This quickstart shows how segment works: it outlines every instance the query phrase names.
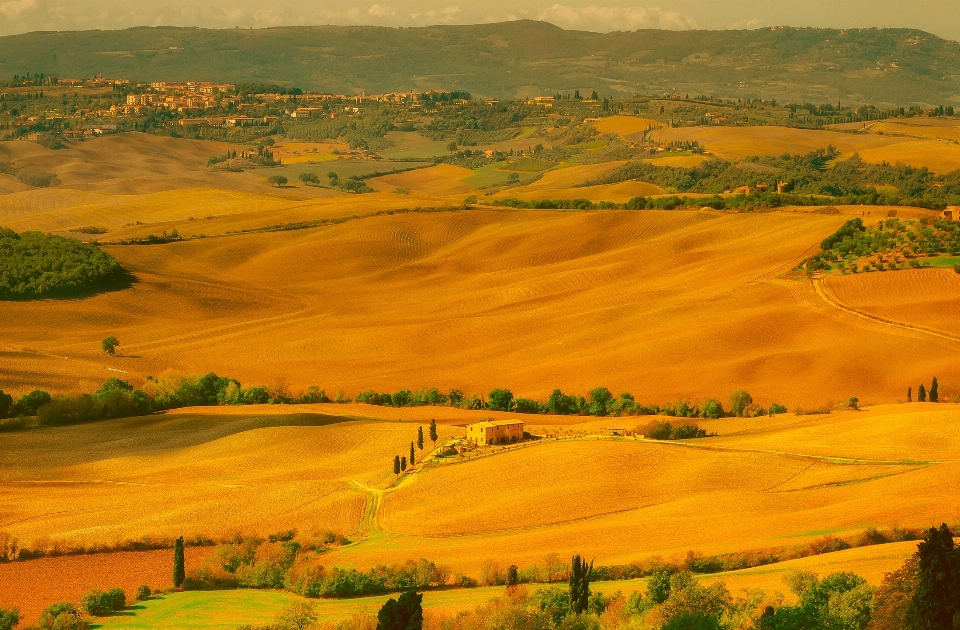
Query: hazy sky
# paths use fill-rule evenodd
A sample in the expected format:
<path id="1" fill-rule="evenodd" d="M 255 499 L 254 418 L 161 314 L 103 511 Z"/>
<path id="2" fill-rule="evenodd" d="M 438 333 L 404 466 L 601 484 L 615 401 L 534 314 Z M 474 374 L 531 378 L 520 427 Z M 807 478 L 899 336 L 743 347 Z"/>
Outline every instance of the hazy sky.
<path id="1" fill-rule="evenodd" d="M 703 29 L 750 28 L 777 25 L 841 27 L 893 26 L 919 28 L 949 39 L 960 40 L 960 0 L 696 0 L 662 0 L 646 5 L 640 0 L 375 0 L 207 0 L 189 2 L 185 0 L 0 0 L 0 35 L 39 30 L 112 29 L 146 25 L 204 26 L 218 28 L 316 24 L 366 24 L 404 26 L 489 22 L 525 18 L 545 20 L 563 27 L 595 31 L 632 30 L 640 28 Z"/>

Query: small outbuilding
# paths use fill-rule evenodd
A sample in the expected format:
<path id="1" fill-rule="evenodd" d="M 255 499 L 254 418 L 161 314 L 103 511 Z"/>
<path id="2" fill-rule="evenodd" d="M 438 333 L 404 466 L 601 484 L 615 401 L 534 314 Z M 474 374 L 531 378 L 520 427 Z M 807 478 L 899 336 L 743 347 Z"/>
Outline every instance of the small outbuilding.
<path id="1" fill-rule="evenodd" d="M 951 221 L 960 221 L 960 206 L 947 206 L 947 208 L 941 211 L 938 217 L 939 219 Z"/>
<path id="2" fill-rule="evenodd" d="M 503 420 L 499 421 L 486 421 L 467 425 L 467 442 L 477 446 L 516 443 L 523 440 L 524 428 L 524 422 L 517 420 Z"/>

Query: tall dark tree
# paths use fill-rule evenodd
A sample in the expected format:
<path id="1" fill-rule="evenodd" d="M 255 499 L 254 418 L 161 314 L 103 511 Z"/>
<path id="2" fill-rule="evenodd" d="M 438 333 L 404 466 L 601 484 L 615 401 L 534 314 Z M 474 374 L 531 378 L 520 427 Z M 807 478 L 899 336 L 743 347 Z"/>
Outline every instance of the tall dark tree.
<path id="1" fill-rule="evenodd" d="M 410 444 L 409 459 L 409 463 L 411 467 L 416 464 L 415 463 L 415 446 L 414 442 L 411 442 Z"/>
<path id="2" fill-rule="evenodd" d="M 930 388 L 928 397 L 930 402 L 938 402 L 939 397 L 938 386 L 938 381 L 936 377 L 934 377 Z"/>
<path id="3" fill-rule="evenodd" d="M 436 423 L 435 419 L 431 419 L 429 427 L 429 437 L 433 444 L 436 449 L 436 443 L 439 437 L 437 431 Z"/>
<path id="4" fill-rule="evenodd" d="M 175 588 L 179 588 L 183 585 L 185 578 L 185 565 L 184 540 L 182 536 L 175 540 L 174 553 L 173 580 L 173 584 Z"/>
<path id="5" fill-rule="evenodd" d="M 399 475 L 401 471 L 401 465 L 400 456 L 396 455 L 394 459 L 394 473 L 395 475 Z"/>
<path id="6" fill-rule="evenodd" d="M 400 461 L 400 465 L 401 471 L 405 471 L 407 467 L 407 461 L 406 457 L 401 457 Z"/>
<path id="7" fill-rule="evenodd" d="M 590 591 L 589 585 L 592 572 L 593 562 L 588 565 L 579 555 L 575 555 L 572 559 L 571 569 L 569 579 L 569 591 L 570 609 L 571 613 L 579 615 L 587 611 L 589 607 Z"/>
<path id="8" fill-rule="evenodd" d="M 423 624 L 422 595 L 411 590 L 400 595 L 398 599 L 388 599 L 378 613 L 377 630 L 422 630 Z"/>
<path id="9" fill-rule="evenodd" d="M 424 440 L 423 427 L 419 425 L 418 429 L 417 444 L 418 449 L 422 451 L 424 447 Z"/>
<path id="10" fill-rule="evenodd" d="M 907 402 L 912 402 L 912 387 L 908 387 L 907 400 Z"/>
<path id="11" fill-rule="evenodd" d="M 924 385 L 920 384 L 918 388 L 917 398 L 918 402 L 926 402 L 926 390 Z"/>
<path id="12" fill-rule="evenodd" d="M 945 523 L 938 528 L 930 528 L 917 550 L 919 582 L 913 598 L 916 630 L 950 630 L 953 626 L 954 618 L 960 611 L 960 551 L 954 547 L 953 534 Z"/>
<path id="13" fill-rule="evenodd" d="M 507 576 L 507 587 L 513 587 L 517 586 L 519 582 L 518 567 L 515 565 L 511 565 L 508 569 Z"/>
<path id="14" fill-rule="evenodd" d="M 0 419 L 6 418 L 10 415 L 14 405 L 13 397 L 9 394 L 7 394 L 0 390 Z"/>

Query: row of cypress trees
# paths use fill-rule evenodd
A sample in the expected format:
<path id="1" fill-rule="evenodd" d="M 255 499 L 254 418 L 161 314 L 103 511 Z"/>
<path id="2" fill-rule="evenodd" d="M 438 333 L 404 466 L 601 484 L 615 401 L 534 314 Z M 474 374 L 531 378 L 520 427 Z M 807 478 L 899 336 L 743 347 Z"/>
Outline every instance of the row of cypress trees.
<path id="1" fill-rule="evenodd" d="M 939 402 L 939 389 L 938 380 L 935 376 L 928 391 L 923 384 L 920 384 L 917 391 L 917 402 L 927 402 L 928 398 L 930 402 Z M 912 388 L 908 386 L 907 402 L 913 402 L 912 397 Z"/>

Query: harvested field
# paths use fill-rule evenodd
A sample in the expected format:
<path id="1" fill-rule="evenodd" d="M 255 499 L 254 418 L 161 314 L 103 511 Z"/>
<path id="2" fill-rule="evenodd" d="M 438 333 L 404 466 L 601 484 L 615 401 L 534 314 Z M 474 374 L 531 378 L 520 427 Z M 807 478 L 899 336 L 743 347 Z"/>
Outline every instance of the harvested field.
<path id="1" fill-rule="evenodd" d="M 807 282 L 776 280 L 846 217 L 805 213 L 731 214 L 701 211 L 528 212 L 477 210 L 398 214 L 357 219 L 318 229 L 197 240 L 160 246 L 107 248 L 138 280 L 132 289 L 73 301 L 8 303 L 0 329 L 0 350 L 10 359 L 0 364 L 2 389 L 21 393 L 41 386 L 61 391 L 92 390 L 116 369 L 137 383 L 170 368 L 189 373 L 218 372 L 251 384 L 270 384 L 284 377 L 295 391 L 314 384 L 353 395 L 362 390 L 437 387 L 481 394 L 506 385 L 519 395 L 545 398 L 554 387 L 582 394 L 601 383 L 651 402 L 725 395 L 743 385 L 763 401 L 813 408 L 857 394 L 865 403 L 900 395 L 903 382 L 955 378 L 954 349 L 943 341 L 852 317 L 822 301 Z M 120 356 L 101 354 L 98 341 L 110 333 L 121 340 Z M 344 211 L 334 201 L 303 210 L 318 215 Z M 875 356 L 898 362 L 899 374 L 889 374 Z M 365 210 L 385 207 L 372 198 Z"/>
<path id="2" fill-rule="evenodd" d="M 904 164 L 916 167 L 925 167 L 933 173 L 945 173 L 960 169 L 960 147 L 954 142 L 946 142 L 939 140 L 931 139 L 929 140 L 910 140 L 893 143 L 885 146 L 866 148 L 860 151 L 860 156 L 865 162 L 876 163 Z"/>
<path id="3" fill-rule="evenodd" d="M 893 272 L 856 274 L 827 277 L 824 282 L 831 295 L 843 305 L 854 310 L 882 319 L 909 324 L 959 337 L 955 315 L 960 307 L 960 275 L 950 269 L 910 269 Z"/>
<path id="4" fill-rule="evenodd" d="M 389 192 L 398 187 L 410 188 L 412 192 L 429 195 L 451 195 L 468 193 L 476 189 L 461 181 L 473 175 L 473 171 L 465 168 L 446 164 L 442 164 L 429 168 L 375 178 L 368 181 L 370 186 L 384 192 Z"/>
<path id="5" fill-rule="evenodd" d="M 523 200 L 564 199 L 586 199 L 596 202 L 607 201 L 617 203 L 622 203 L 639 196 L 649 196 L 663 194 L 663 189 L 656 185 L 644 182 L 632 181 L 610 184 L 581 187 L 562 187 L 550 188 L 546 186 L 560 184 L 555 181 L 542 186 L 540 181 L 525 186 L 507 189 L 500 192 L 493 196 L 494 199 L 516 198 Z"/>
<path id="6" fill-rule="evenodd" d="M 798 129 L 772 126 L 742 127 L 721 127 L 707 126 L 661 129 L 653 133 L 652 137 L 661 142 L 696 140 L 708 151 L 724 159 L 737 160 L 756 155 L 802 154 L 832 145 L 843 153 L 863 152 L 868 149 L 897 144 L 908 139 L 888 136 L 849 134 L 825 130 Z"/>
<path id="7" fill-rule="evenodd" d="M 169 549 L 143 552 L 125 552 L 48 558 L 14 563 L 0 563 L 0 608 L 19 607 L 22 616 L 21 621 L 24 625 L 35 624 L 43 610 L 53 602 L 70 601 L 78 605 L 83 595 L 94 588 L 105 589 L 121 587 L 131 602 L 137 585 L 145 584 L 154 589 L 170 586 L 174 553 Z M 201 566 L 211 549 L 188 547 L 185 551 L 185 567 L 188 572 Z"/>
<path id="8" fill-rule="evenodd" d="M 52 430 L 30 431 L 8 435 L 0 470 L 0 527 L 27 543 L 45 537 L 68 544 L 108 543 L 148 535 L 173 537 L 177 535 L 223 537 L 235 532 L 264 535 L 295 525 L 303 531 L 334 531 L 352 536 L 358 529 L 367 498 L 348 483 L 353 480 L 380 486 L 392 481 L 392 454 L 405 453 L 417 430 L 409 424 L 351 421 L 343 417 L 268 408 L 262 415 L 252 409 L 202 413 L 188 411 L 145 418 L 112 421 Z M 72 445 L 68 453 L 62 450 L 65 443 Z"/>
<path id="9" fill-rule="evenodd" d="M 657 555 L 667 558 L 682 557 L 690 548 L 707 554 L 745 551 L 744 540 L 754 549 L 803 546 L 826 534 L 854 537 L 868 527 L 924 527 L 939 521 L 954 522 L 958 516 L 954 485 L 960 477 L 960 468 L 955 462 L 935 465 L 839 460 L 802 454 L 833 434 L 833 425 L 826 419 L 807 432 L 782 432 L 792 454 L 738 445 L 738 436 L 698 440 L 687 445 L 607 440 L 550 443 L 423 473 L 385 498 L 383 532 L 365 543 L 365 548 L 344 548 L 333 555 L 340 562 L 367 566 L 371 559 L 397 561 L 419 548 L 431 547 L 435 559 L 477 570 L 485 558 L 527 564 L 536 562 L 545 548 L 561 554 L 584 552 L 605 564 L 630 562 Z M 867 432 L 863 438 L 894 449 L 900 434 L 892 431 L 882 438 Z M 471 492 L 471 501 L 462 501 L 463 488 Z"/>

